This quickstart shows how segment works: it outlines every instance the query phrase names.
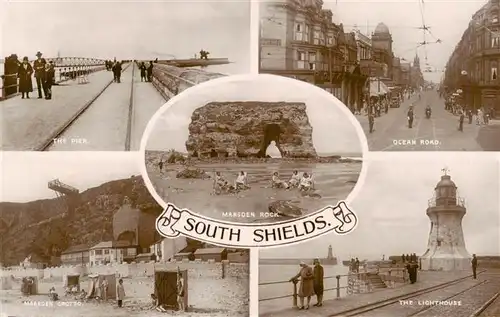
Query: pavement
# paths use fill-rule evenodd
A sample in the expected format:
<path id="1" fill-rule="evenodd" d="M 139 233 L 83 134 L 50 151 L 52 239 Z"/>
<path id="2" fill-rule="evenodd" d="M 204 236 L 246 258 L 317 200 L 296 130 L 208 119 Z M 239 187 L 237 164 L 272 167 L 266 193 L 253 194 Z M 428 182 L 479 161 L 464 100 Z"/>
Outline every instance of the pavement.
<path id="1" fill-rule="evenodd" d="M 288 298 L 288 307 L 279 311 L 265 311 L 265 302 L 260 303 L 260 317 L 321 317 L 333 315 L 341 313 L 347 310 L 374 303 L 417 291 L 422 290 L 445 283 L 465 277 L 470 276 L 470 272 L 442 272 L 420 271 L 418 275 L 418 281 L 414 284 L 405 284 L 396 288 L 382 290 L 374 292 L 342 297 L 338 299 L 328 299 L 328 296 L 334 296 L 335 292 L 325 294 L 325 299 L 323 307 L 312 307 L 308 310 L 300 310 L 291 307 L 292 303 L 292 297 Z M 313 298 L 311 304 L 316 303 L 315 298 Z M 399 317 L 405 316 L 403 315 L 396 315 Z M 441 316 L 449 316 L 447 315 L 438 315 Z"/>
<path id="2" fill-rule="evenodd" d="M 424 91 L 420 100 L 415 96 L 405 100 L 400 108 L 390 108 L 388 113 L 376 118 L 373 133 L 369 133 L 368 117 L 364 115 L 357 116 L 367 136 L 370 151 L 500 151 L 500 120 L 490 120 L 489 124 L 480 126 L 475 123 L 469 124 L 466 117 L 464 125 L 464 131 L 458 131 L 459 117 L 452 114 L 444 109 L 444 102 L 435 91 Z M 407 112 L 410 104 L 415 104 L 415 117 L 412 130 L 407 125 Z M 432 109 L 432 115 L 430 119 L 425 118 L 425 109 L 428 104 Z"/>
<path id="3" fill-rule="evenodd" d="M 132 117 L 131 146 L 132 151 L 138 150 L 144 130 L 152 115 L 166 102 L 150 83 L 140 82 L 140 73 L 135 64 L 125 69 L 122 74 L 121 83 L 113 83 L 99 97 L 61 136 L 61 142 L 53 143 L 49 150 L 54 151 L 75 151 L 88 150 L 121 151 L 125 150 L 125 139 L 127 130 L 132 81 L 134 82 L 134 89 Z M 81 109 L 101 92 L 113 79 L 112 73 L 107 71 L 98 71 L 88 76 L 89 84 L 80 84 L 76 81 L 69 81 L 53 88 L 53 100 L 38 99 L 36 94 L 31 94 L 31 99 L 23 99 L 15 97 L 0 102 L 2 118 L 2 128 L 0 134 L 1 144 L 0 151 L 26 151 L 35 150 L 43 144 Z M 132 67 L 135 67 L 133 80 L 132 77 Z"/>

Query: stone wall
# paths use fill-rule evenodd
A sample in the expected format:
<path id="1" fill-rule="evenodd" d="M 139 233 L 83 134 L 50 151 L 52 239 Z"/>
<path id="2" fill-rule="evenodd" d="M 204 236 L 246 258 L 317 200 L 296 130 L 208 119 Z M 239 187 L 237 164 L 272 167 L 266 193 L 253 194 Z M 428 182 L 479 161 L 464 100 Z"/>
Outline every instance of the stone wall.
<path id="1" fill-rule="evenodd" d="M 312 140 L 312 129 L 306 111 L 306 105 L 302 103 L 280 102 L 262 102 L 252 101 L 250 102 L 212 102 L 195 110 L 192 115 L 186 147 L 190 156 L 198 157 L 217 156 L 240 157 L 264 157 L 266 149 L 271 141 L 275 141 L 283 157 L 304 158 L 317 156 Z"/>
<path id="2" fill-rule="evenodd" d="M 181 68 L 173 66 L 158 64 L 154 64 L 152 83 L 163 96 L 167 100 L 178 94 L 186 89 L 203 82 L 213 79 L 226 76 L 226 75 L 218 73 L 214 73 L 192 68 Z"/>
<path id="3" fill-rule="evenodd" d="M 43 269 L 3 268 L 0 272 L 0 276 L 13 276 L 17 278 L 32 276 L 42 279 L 60 278 L 62 280 L 64 276 L 71 275 L 79 275 L 84 276 L 90 274 L 115 274 L 120 277 L 153 277 L 155 270 L 177 270 L 177 266 L 182 270 L 187 269 L 190 278 L 214 278 L 219 279 L 224 277 L 239 278 L 248 278 L 249 274 L 249 263 L 230 263 L 226 261 L 217 263 L 211 260 L 205 262 L 197 260 L 193 261 L 184 260 L 182 261 L 158 262 L 149 262 L 114 264 L 91 266 L 71 265 L 55 267 L 51 267 Z"/>

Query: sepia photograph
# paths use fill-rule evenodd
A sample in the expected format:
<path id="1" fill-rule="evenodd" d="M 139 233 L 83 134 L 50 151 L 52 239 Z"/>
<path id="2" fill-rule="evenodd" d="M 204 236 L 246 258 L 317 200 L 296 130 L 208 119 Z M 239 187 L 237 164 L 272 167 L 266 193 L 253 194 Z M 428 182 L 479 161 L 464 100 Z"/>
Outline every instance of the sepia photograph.
<path id="1" fill-rule="evenodd" d="M 465 153 L 459 156 L 451 153 L 393 153 L 390 160 L 381 152 L 366 158 L 364 163 L 367 167 L 366 179 L 351 205 L 361 219 L 354 232 L 341 236 L 325 235 L 309 241 L 291 246 L 259 250 L 259 316 L 340 316 L 407 317 L 414 316 L 441 317 L 500 316 L 500 262 L 499 163 L 496 156 L 487 154 L 481 156 Z"/>
<path id="2" fill-rule="evenodd" d="M 147 123 L 151 117 L 166 101 L 188 88 L 215 78 L 250 72 L 250 1 L 215 1 L 207 0 L 182 2 L 173 0 L 157 1 L 87 1 L 65 0 L 61 1 L 9 1 L 4 4 L 4 28 L 0 58 L 0 105 L 2 109 L 3 125 L 0 147 L 1 151 L 138 151 L 141 138 Z"/>
<path id="3" fill-rule="evenodd" d="M 8 316 L 123 317 L 127 316 L 163 316 L 167 314 L 179 316 L 249 316 L 249 250 L 223 248 L 183 237 L 168 239 L 161 237 L 155 229 L 156 220 L 162 209 L 150 195 L 140 175 L 137 154 L 118 152 L 63 152 L 42 154 L 34 152 L 5 152 L 2 158 L 3 170 L 2 181 L 6 184 L 0 193 L 0 268 L 2 313 Z"/>
<path id="4" fill-rule="evenodd" d="M 322 88 L 341 100 L 359 120 L 366 134 L 370 151 L 500 151 L 500 17 L 498 0 L 480 0 L 434 1 L 414 0 L 397 2 L 372 0 L 358 1 L 287 0 L 279 1 L 263 0 L 259 7 L 260 25 L 259 72 L 284 76 L 307 82 Z"/>
<path id="5" fill-rule="evenodd" d="M 320 89 L 308 84 L 273 75 L 243 75 L 213 81 L 193 89 L 167 104 L 153 118 L 147 128 L 143 140 L 145 168 L 143 172 L 146 183 L 164 204 L 171 203 L 180 208 L 185 208 L 207 217 L 237 222 L 277 222 L 300 217 L 320 210 L 347 198 L 355 186 L 362 171 L 362 155 L 366 147 L 366 140 L 360 126 L 352 114 L 337 100 Z"/>

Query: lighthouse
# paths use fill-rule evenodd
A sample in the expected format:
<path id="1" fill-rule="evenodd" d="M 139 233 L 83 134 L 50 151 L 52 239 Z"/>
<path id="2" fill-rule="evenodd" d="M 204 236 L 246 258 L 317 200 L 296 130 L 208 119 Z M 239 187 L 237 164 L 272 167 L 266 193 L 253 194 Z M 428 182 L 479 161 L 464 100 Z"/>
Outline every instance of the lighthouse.
<path id="1" fill-rule="evenodd" d="M 466 249 L 462 226 L 462 219 L 466 213 L 465 200 L 459 197 L 457 193 L 457 187 L 451 179 L 447 169 L 442 169 L 444 173 L 435 188 L 435 193 L 433 198 L 429 200 L 427 211 L 427 215 L 431 222 L 430 230 L 427 249 L 424 255 L 420 257 L 420 266 L 422 270 L 439 270 L 446 271 L 465 270 L 470 268 L 471 257 Z"/>

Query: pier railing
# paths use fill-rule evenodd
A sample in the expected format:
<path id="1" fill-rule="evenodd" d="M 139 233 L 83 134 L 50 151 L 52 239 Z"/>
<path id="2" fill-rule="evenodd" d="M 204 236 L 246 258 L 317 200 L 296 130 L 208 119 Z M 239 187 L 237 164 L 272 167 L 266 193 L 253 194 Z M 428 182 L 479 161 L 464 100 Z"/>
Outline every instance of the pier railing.
<path id="1" fill-rule="evenodd" d="M 323 280 L 330 280 L 334 279 L 336 281 L 335 286 L 326 288 L 325 287 L 324 292 L 335 292 L 333 298 L 342 298 L 341 293 L 343 289 L 345 294 L 349 295 L 361 293 L 372 292 L 376 290 L 369 285 L 368 274 L 375 274 L 379 275 L 382 281 L 389 287 L 393 287 L 397 283 L 407 283 L 409 280 L 406 268 L 396 265 L 396 266 L 387 268 L 381 267 L 370 268 L 364 267 L 357 271 L 350 270 L 348 274 L 333 275 L 324 277 Z M 284 284 L 292 284 L 292 293 L 284 295 L 268 297 L 269 298 L 259 298 L 259 302 L 263 302 L 283 299 L 291 297 L 293 307 L 296 307 L 298 302 L 298 288 L 297 284 L 300 282 L 300 278 L 296 280 L 287 280 L 259 283 L 259 287 L 266 286 Z M 350 283 L 353 279 L 367 284 L 368 288 L 364 290 L 360 289 L 359 282 L 356 286 Z"/>
<path id="2" fill-rule="evenodd" d="M 104 61 L 92 60 L 85 61 L 84 59 L 78 63 L 74 62 L 68 63 L 58 63 L 57 59 L 47 59 L 47 61 L 52 60 L 54 61 L 55 76 L 54 79 L 55 83 L 60 83 L 77 78 L 83 75 L 87 75 L 99 71 L 106 69 Z M 18 92 L 19 81 L 18 83 L 17 73 L 11 73 L 4 71 L 4 73 L 1 77 L 0 100 L 16 95 Z M 34 77 L 32 77 L 33 90 L 36 91 L 36 81 Z"/>

